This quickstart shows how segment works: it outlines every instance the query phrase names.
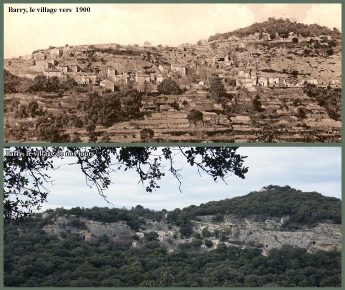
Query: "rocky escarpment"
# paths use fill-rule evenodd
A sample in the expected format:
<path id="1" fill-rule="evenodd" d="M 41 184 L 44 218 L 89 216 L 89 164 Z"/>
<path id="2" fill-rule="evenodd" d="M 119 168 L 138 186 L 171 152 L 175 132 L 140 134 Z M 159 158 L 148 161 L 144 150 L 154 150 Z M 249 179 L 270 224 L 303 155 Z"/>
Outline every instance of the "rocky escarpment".
<path id="1" fill-rule="evenodd" d="M 228 240 L 224 243 L 227 245 L 254 245 L 262 248 L 263 254 L 267 254 L 269 250 L 276 248 L 280 248 L 284 245 L 289 245 L 305 249 L 309 252 L 315 252 L 319 250 L 330 251 L 341 251 L 341 225 L 336 224 L 320 223 L 313 227 L 304 227 L 300 230 L 292 231 L 285 230 L 283 226 L 288 219 L 287 217 L 272 219 L 267 219 L 263 221 L 258 221 L 254 218 L 237 218 L 233 216 L 225 216 L 223 223 L 212 223 L 213 216 L 206 216 L 197 218 L 202 221 L 194 221 L 194 225 L 193 230 L 200 233 L 206 230 L 210 232 L 219 231 L 226 231 Z M 218 245 L 220 239 L 212 238 L 213 245 Z"/>
<path id="2" fill-rule="evenodd" d="M 227 246 L 246 247 L 257 247 L 262 249 L 262 253 L 265 255 L 272 249 L 280 248 L 284 245 L 289 245 L 305 249 L 309 252 L 313 253 L 321 250 L 326 251 L 341 251 L 341 225 L 328 223 L 318 223 L 316 226 L 310 227 L 305 226 L 299 230 L 292 231 L 285 229 L 284 224 L 290 217 L 273 218 L 264 220 L 259 220 L 255 217 L 247 218 L 240 218 L 227 214 L 221 222 L 215 222 L 215 216 L 210 215 L 208 216 L 198 216 L 191 221 L 192 227 L 192 236 L 188 238 L 182 236 L 178 226 L 168 223 L 166 219 L 160 221 L 146 220 L 137 232 L 133 230 L 123 221 L 108 223 L 93 221 L 85 218 L 81 218 L 74 216 L 60 216 L 53 218 L 46 216 L 47 224 L 42 228 L 50 235 L 55 235 L 62 239 L 69 235 L 77 235 L 83 238 L 87 242 L 93 243 L 98 241 L 102 236 L 106 236 L 109 240 L 118 245 L 137 247 L 143 247 L 148 239 L 146 234 L 155 233 L 155 239 L 166 246 L 170 252 L 176 251 L 182 245 L 186 245 L 199 240 L 198 248 L 201 250 L 209 250 L 217 248 L 221 243 Z M 204 240 L 208 240 L 207 245 Z"/>
<path id="3" fill-rule="evenodd" d="M 134 232 L 130 228 L 125 222 L 121 221 L 114 223 L 106 223 L 89 220 L 85 218 L 71 217 L 61 216 L 49 221 L 49 224 L 44 226 L 42 229 L 50 235 L 54 235 L 62 239 L 71 234 L 77 235 L 83 238 L 87 242 L 97 242 L 102 236 L 106 236 L 114 243 L 121 245 L 131 245 Z"/>

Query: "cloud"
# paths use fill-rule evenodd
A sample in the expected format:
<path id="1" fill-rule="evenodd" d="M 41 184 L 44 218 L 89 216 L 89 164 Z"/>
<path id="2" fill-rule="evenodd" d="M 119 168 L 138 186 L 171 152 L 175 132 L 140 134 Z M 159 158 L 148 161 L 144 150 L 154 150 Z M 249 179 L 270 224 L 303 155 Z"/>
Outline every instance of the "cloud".
<path id="1" fill-rule="evenodd" d="M 168 209 L 181 208 L 193 204 L 197 205 L 213 200 L 218 200 L 243 195 L 271 184 L 284 186 L 289 185 L 294 188 L 306 191 L 316 191 L 328 196 L 333 196 L 341 198 L 341 149 L 336 147 L 239 147 L 239 153 L 247 155 L 246 164 L 250 169 L 244 180 L 234 176 L 227 179 L 227 185 L 221 181 L 216 183 L 208 176 L 204 174 L 200 177 L 196 169 L 185 164 L 182 158 L 177 159 L 176 166 L 183 169 L 182 173 L 182 194 L 178 188 L 178 182 L 170 175 L 163 177 L 160 184 L 161 188 L 152 193 L 147 193 L 144 186 L 138 183 L 138 176 L 133 172 L 129 171 L 125 172 L 119 171 L 112 176 L 113 183 L 106 192 L 109 201 L 113 203 L 115 207 L 123 207 L 130 208 L 139 204 L 152 209 Z M 45 208 L 54 207 L 62 205 L 67 208 L 74 207 L 112 206 L 99 196 L 96 190 L 88 187 L 83 176 L 78 167 L 74 166 L 64 166 L 57 170 L 50 172 L 55 184 L 50 188 L 51 192 L 48 196 L 48 203 Z"/>

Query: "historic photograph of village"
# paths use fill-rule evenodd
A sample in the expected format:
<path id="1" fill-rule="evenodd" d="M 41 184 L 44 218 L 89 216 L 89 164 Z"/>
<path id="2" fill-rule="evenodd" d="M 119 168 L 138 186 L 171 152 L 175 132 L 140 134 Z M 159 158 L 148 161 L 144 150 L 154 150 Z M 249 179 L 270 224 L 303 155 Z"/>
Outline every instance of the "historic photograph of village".
<path id="1" fill-rule="evenodd" d="M 4 11 L 4 125 L 6 142 L 118 142 L 122 143 L 141 142 L 230 142 L 234 143 L 263 142 L 341 142 L 341 4 L 77 4 L 5 4 Z"/>

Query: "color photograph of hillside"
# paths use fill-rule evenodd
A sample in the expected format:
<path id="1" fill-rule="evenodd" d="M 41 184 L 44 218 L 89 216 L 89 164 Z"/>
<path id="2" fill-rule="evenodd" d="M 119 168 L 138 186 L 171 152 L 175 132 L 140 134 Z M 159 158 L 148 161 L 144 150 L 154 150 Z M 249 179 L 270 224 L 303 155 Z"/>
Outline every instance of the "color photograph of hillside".
<path id="1" fill-rule="evenodd" d="M 91 148 L 69 147 L 19 147 L 4 149 L 4 285 L 8 287 L 303 287 L 341 287 L 341 207 L 341 148 L 333 147 L 163 147 L 95 147 Z"/>
<path id="2" fill-rule="evenodd" d="M 341 142 L 341 4 L 335 4 L 121 4 L 85 4 L 86 13 L 67 13 L 65 9 L 76 10 L 76 5 L 48 4 L 49 12 L 38 4 L 5 4 L 4 9 L 4 91 L 4 126 L 6 142 L 119 142 L 123 143 L 142 142 L 224 142 L 241 143 L 264 142 L 271 143 L 294 142 Z M 13 13 L 14 9 L 33 7 L 36 13 Z"/>

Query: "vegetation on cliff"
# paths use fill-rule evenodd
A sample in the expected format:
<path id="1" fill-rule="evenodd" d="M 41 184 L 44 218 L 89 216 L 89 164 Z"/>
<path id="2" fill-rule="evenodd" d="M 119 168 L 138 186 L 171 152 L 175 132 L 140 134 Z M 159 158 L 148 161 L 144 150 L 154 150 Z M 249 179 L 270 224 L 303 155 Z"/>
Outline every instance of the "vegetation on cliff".
<path id="1" fill-rule="evenodd" d="M 197 206 L 193 205 L 182 209 L 177 209 L 170 211 L 164 210 L 156 211 L 145 208 L 139 205 L 131 209 L 105 208 L 94 207 L 92 208 L 82 208 L 78 207 L 67 210 L 62 208 L 47 211 L 51 216 L 72 215 L 85 218 L 96 221 L 109 223 L 124 220 L 134 230 L 138 230 L 140 226 L 144 224 L 146 220 L 150 220 L 161 221 L 166 216 L 168 223 L 177 225 L 181 227 L 181 233 L 185 236 L 192 234 L 191 227 L 191 221 L 199 216 L 214 215 L 215 222 L 224 220 L 224 215 L 233 215 L 240 218 L 253 217 L 259 220 L 289 216 L 289 218 L 283 225 L 286 229 L 293 230 L 298 229 L 304 226 L 313 226 L 320 222 L 328 222 L 336 224 L 341 224 L 341 200 L 333 197 L 326 197 L 316 192 L 303 192 L 287 186 L 282 187 L 280 186 L 271 185 L 266 187 L 261 191 L 252 192 L 247 195 L 218 201 L 213 201 Z"/>
<path id="2" fill-rule="evenodd" d="M 183 209 L 173 220 L 178 220 L 178 216 L 184 216 L 187 220 L 197 216 L 222 214 L 220 215 L 231 214 L 240 217 L 246 217 L 255 216 L 259 219 L 264 219 L 272 217 L 278 217 L 289 216 L 289 220 L 284 225 L 291 229 L 300 227 L 304 225 L 312 225 L 327 220 L 337 224 L 341 224 L 341 200 L 333 197 L 326 197 L 316 192 L 304 192 L 292 188 L 288 186 L 283 187 L 271 185 L 260 191 L 256 191 L 244 196 L 218 201 L 213 201 L 197 206 L 190 206 Z M 179 212 L 179 209 L 172 212 L 175 213 Z"/>
<path id="3" fill-rule="evenodd" d="M 89 229 L 80 217 L 104 223 L 123 221 L 134 231 L 139 231 L 149 220 L 160 221 L 164 219 L 167 223 L 180 225 L 181 236 L 191 235 L 192 219 L 202 215 L 213 215 L 213 223 L 223 222 L 225 213 L 242 217 L 255 217 L 259 219 L 289 215 L 290 219 L 285 226 L 294 228 L 327 220 L 334 223 L 340 223 L 341 201 L 335 198 L 325 197 L 315 192 L 302 192 L 287 186 L 283 187 L 270 185 L 259 192 L 253 192 L 245 196 L 219 201 L 214 201 L 198 206 L 192 206 L 182 209 L 154 211 L 146 209 L 139 205 L 129 210 L 123 209 L 95 208 L 87 209 L 81 208 L 48 210 L 45 217 L 39 214 L 19 220 L 6 222 L 4 234 L 4 280 L 6 286 L 19 286 L 92 287 L 127 287 L 131 286 L 162 287 L 168 286 L 177 287 L 208 286 L 246 287 L 275 286 L 291 287 L 298 286 L 320 287 L 341 286 L 341 253 L 320 251 L 312 254 L 303 249 L 286 245 L 279 249 L 271 249 L 266 256 L 261 255 L 262 248 L 251 245 L 241 246 L 225 245 L 221 237 L 216 249 L 210 250 L 212 243 L 208 238 L 212 235 L 206 228 L 200 233 L 194 233 L 192 242 L 179 244 L 176 251 L 170 253 L 164 243 L 158 242 L 158 232 L 144 232 L 144 241 L 139 248 L 130 247 L 130 242 L 125 245 L 115 243 L 105 234 L 90 242 L 84 241 L 83 236 L 67 227 L 59 236 L 50 236 L 43 230 L 43 226 L 51 224 L 59 216 L 68 217 L 67 225 L 81 231 Z M 138 241 L 140 236 L 134 235 L 133 242 Z M 200 248 L 203 243 L 208 250 Z M 201 236 L 205 238 L 203 242 Z"/>
<path id="4" fill-rule="evenodd" d="M 268 20 L 260 23 L 255 23 L 247 27 L 238 29 L 234 31 L 225 33 L 218 33 L 210 37 L 209 41 L 219 40 L 226 39 L 231 36 L 243 37 L 247 36 L 251 34 L 259 33 L 261 34 L 265 32 L 271 35 L 276 35 L 276 33 L 283 38 L 287 38 L 290 32 L 306 37 L 324 35 L 328 35 L 334 38 L 340 38 L 341 34 L 339 30 L 335 28 L 331 29 L 327 27 L 316 24 L 304 24 L 295 22 L 288 19 L 282 19 L 268 18 Z"/>
<path id="5" fill-rule="evenodd" d="M 4 235 L 4 285 L 11 287 L 47 287 L 51 286 L 60 287 L 86 287 L 91 286 L 114 287 L 119 286 L 124 287 L 135 286 L 160 287 L 225 286 L 229 287 L 282 286 L 286 287 L 301 286 L 320 287 L 341 286 L 341 254 L 334 252 L 319 252 L 315 254 L 308 254 L 305 249 L 293 248 L 288 246 L 281 249 L 272 250 L 267 257 L 261 255 L 261 250 L 254 248 L 225 247 L 221 242 L 217 249 L 207 252 L 197 252 L 186 248 L 171 254 L 158 242 L 152 239 L 142 248 L 119 247 L 110 242 L 106 235 L 94 244 L 84 242 L 80 236 L 68 235 L 62 240 L 48 235 L 42 230 L 42 219 L 29 218 L 19 223 L 6 224 Z"/>

